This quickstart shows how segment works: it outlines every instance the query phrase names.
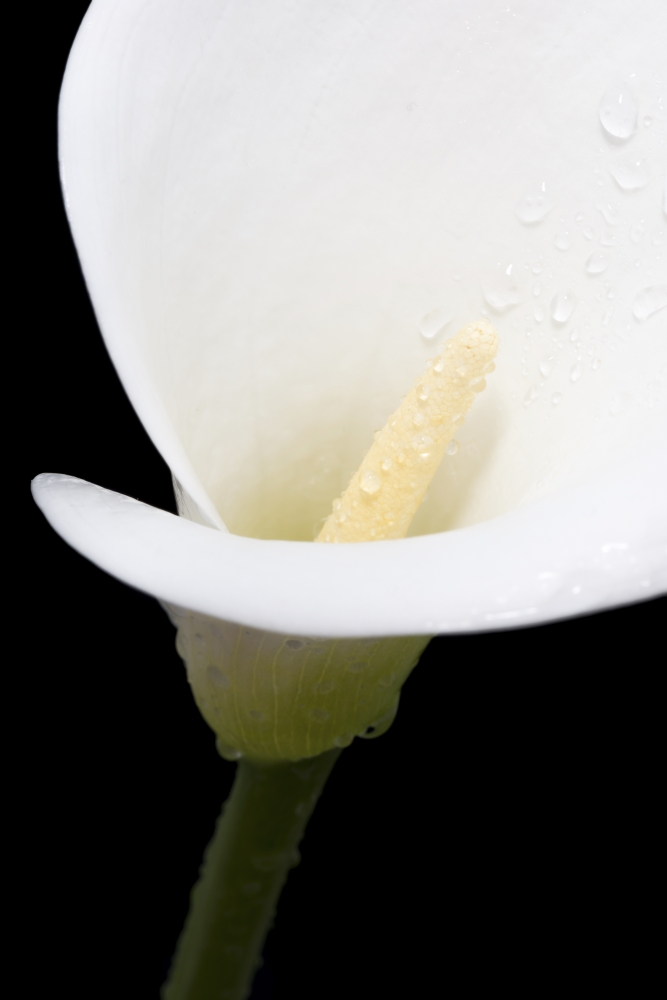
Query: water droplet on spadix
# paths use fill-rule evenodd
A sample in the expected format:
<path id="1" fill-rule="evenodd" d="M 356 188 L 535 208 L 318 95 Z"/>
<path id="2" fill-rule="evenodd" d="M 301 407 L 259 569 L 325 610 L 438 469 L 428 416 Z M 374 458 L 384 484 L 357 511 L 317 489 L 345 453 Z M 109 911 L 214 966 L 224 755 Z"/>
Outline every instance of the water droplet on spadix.
<path id="1" fill-rule="evenodd" d="M 546 183 L 542 181 L 533 187 L 528 189 L 515 208 L 515 212 L 520 221 L 529 225 L 537 223 L 543 220 L 553 207 L 553 203 L 548 194 L 546 187 Z"/>
<path id="2" fill-rule="evenodd" d="M 638 293 L 635 297 L 633 305 L 633 314 L 638 321 L 644 321 L 661 309 L 667 306 L 667 286 L 652 286 L 644 289 Z"/>
<path id="3" fill-rule="evenodd" d="M 611 135 L 617 138 L 626 139 L 633 135 L 637 126 L 637 104 L 631 92 L 624 83 L 610 88 L 604 94 L 599 107 L 599 116 L 604 129 Z"/>
<path id="4" fill-rule="evenodd" d="M 573 292 L 569 290 L 559 291 L 553 298 L 550 305 L 551 316 L 557 323 L 565 323 L 571 317 L 576 305 L 576 298 Z"/>
<path id="5" fill-rule="evenodd" d="M 362 490 L 369 495 L 373 495 L 379 491 L 382 485 L 382 480 L 378 474 L 371 470 L 366 470 L 362 475 L 360 485 Z"/>

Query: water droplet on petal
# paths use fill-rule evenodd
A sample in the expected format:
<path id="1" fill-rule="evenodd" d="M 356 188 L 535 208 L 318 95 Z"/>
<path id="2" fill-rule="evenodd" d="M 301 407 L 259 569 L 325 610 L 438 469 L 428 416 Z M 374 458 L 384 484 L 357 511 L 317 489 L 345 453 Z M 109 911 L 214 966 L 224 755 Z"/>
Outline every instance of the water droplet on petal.
<path id="1" fill-rule="evenodd" d="M 645 226 L 641 223 L 636 223 L 631 226 L 630 231 L 630 238 L 633 243 L 639 243 L 643 237 L 645 232 Z"/>
<path id="2" fill-rule="evenodd" d="M 382 485 L 381 477 L 376 472 L 366 469 L 361 477 L 360 485 L 362 490 L 369 495 L 373 495 L 379 491 Z"/>
<path id="3" fill-rule="evenodd" d="M 427 399 L 429 394 L 429 389 L 428 385 L 422 384 L 417 388 L 417 395 L 419 399 L 423 401 Z"/>
<path id="4" fill-rule="evenodd" d="M 354 738 L 354 734 L 344 734 L 339 736 L 334 737 L 333 744 L 337 747 L 345 747 L 349 746 L 352 742 Z"/>
<path id="5" fill-rule="evenodd" d="M 482 392 L 486 386 L 486 382 L 484 378 L 480 376 L 472 379 L 469 384 L 469 387 L 473 392 L 478 393 Z"/>
<path id="6" fill-rule="evenodd" d="M 539 283 L 536 283 L 533 287 L 532 291 L 533 295 L 537 297 L 541 294 L 541 287 Z"/>
<path id="7" fill-rule="evenodd" d="M 540 362 L 539 367 L 540 372 L 545 379 L 550 375 L 552 368 L 553 359 L 551 357 Z"/>
<path id="8" fill-rule="evenodd" d="M 448 456 L 453 456 L 457 454 L 459 450 L 459 444 L 455 439 L 449 442 L 446 448 L 446 452 Z"/>
<path id="9" fill-rule="evenodd" d="M 534 311 L 534 317 L 537 322 L 542 322 L 545 315 L 544 311 L 541 307 L 537 307 Z"/>
<path id="10" fill-rule="evenodd" d="M 597 275 L 605 271 L 609 264 L 608 260 L 601 252 L 595 252 L 589 256 L 585 264 L 586 273 Z"/>
<path id="11" fill-rule="evenodd" d="M 644 321 L 661 309 L 667 306 L 667 286 L 650 286 L 639 292 L 635 297 L 633 304 L 633 314 L 638 321 Z"/>
<path id="12" fill-rule="evenodd" d="M 627 139 L 635 132 L 637 124 L 637 103 L 627 85 L 621 84 L 610 88 L 605 92 L 600 103 L 599 110 L 600 121 L 607 132 L 616 138 Z"/>
<path id="13" fill-rule="evenodd" d="M 582 374 L 583 370 L 580 364 L 574 364 L 570 370 L 570 378 L 572 382 L 578 381 Z"/>
<path id="14" fill-rule="evenodd" d="M 562 251 L 566 251 L 571 247 L 570 235 L 568 231 L 562 231 L 557 234 L 554 241 L 556 248 Z"/>
<path id="15" fill-rule="evenodd" d="M 610 225 L 614 226 L 618 224 L 619 218 L 617 207 L 611 203 L 600 203 L 597 207 L 602 214 L 606 222 Z"/>
<path id="16" fill-rule="evenodd" d="M 553 405 L 557 405 L 561 402 L 562 398 L 562 394 L 559 392 L 554 392 L 551 398 L 551 401 Z"/>
<path id="17" fill-rule="evenodd" d="M 568 290 L 564 290 L 558 292 L 553 298 L 550 305 L 550 310 L 552 318 L 559 323 L 564 323 L 568 321 L 572 314 L 576 306 L 576 297 L 573 291 Z"/>
<path id="18" fill-rule="evenodd" d="M 382 459 L 381 465 L 381 469 L 386 472 L 390 470 L 392 466 L 392 461 L 389 457 Z"/>
<path id="19" fill-rule="evenodd" d="M 285 641 L 285 646 L 289 649 L 293 651 L 299 650 L 304 646 L 304 642 L 299 639 L 289 639 Z"/>
<path id="20" fill-rule="evenodd" d="M 653 246 L 662 246 L 665 242 L 665 233 L 661 230 L 657 230 L 651 240 Z"/>
<path id="21" fill-rule="evenodd" d="M 646 127 L 650 127 L 653 121 L 652 117 L 649 115 L 645 115 L 643 118 L 643 123 Z"/>
<path id="22" fill-rule="evenodd" d="M 527 406 L 531 404 L 534 400 L 538 398 L 539 394 L 539 390 L 536 386 L 532 386 L 526 393 L 524 397 L 524 405 Z"/>
<path id="23" fill-rule="evenodd" d="M 595 358 L 593 361 L 591 366 L 593 370 L 597 370 L 600 366 L 602 364 L 602 360 L 599 358 Z"/>
<path id="24" fill-rule="evenodd" d="M 510 276 L 499 271 L 490 271 L 482 278 L 482 289 L 485 300 L 490 306 L 498 311 L 503 311 L 516 304 L 520 301 L 518 288 Z"/>
<path id="25" fill-rule="evenodd" d="M 423 338 L 427 340 L 431 340 L 437 336 L 451 321 L 453 317 L 451 312 L 439 307 L 432 310 L 423 316 L 419 322 L 419 330 Z"/>
<path id="26" fill-rule="evenodd" d="M 595 233 L 592 227 L 587 226 L 582 229 L 582 232 L 586 239 L 591 240 L 594 238 Z"/>
<path id="27" fill-rule="evenodd" d="M 647 162 L 634 155 L 623 158 L 610 166 L 609 171 L 616 182 L 623 191 L 635 191 L 645 187 L 650 178 Z"/>
<path id="28" fill-rule="evenodd" d="M 536 185 L 528 189 L 515 208 L 515 212 L 520 221 L 529 225 L 537 223 L 543 220 L 553 207 L 553 203 L 548 194 L 545 182 L 540 182 Z"/>

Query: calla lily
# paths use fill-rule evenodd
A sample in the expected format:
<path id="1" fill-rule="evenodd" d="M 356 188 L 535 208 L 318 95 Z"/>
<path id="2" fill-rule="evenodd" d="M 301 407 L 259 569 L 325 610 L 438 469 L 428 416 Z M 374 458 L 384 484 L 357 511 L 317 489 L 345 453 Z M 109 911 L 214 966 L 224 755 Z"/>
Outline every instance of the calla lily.
<path id="1" fill-rule="evenodd" d="M 67 476 L 44 475 L 35 482 L 35 497 L 57 532 L 99 566 L 171 607 L 200 707 L 231 754 L 310 756 L 392 718 L 400 684 L 431 634 L 529 625 L 649 598 L 667 587 L 665 494 L 666 212 L 667 119 L 659 78 L 664 69 L 665 11 L 657 0 L 589 2 L 585 11 L 561 0 L 507 5 L 488 1 L 349 4 L 266 2 L 93 0 L 71 53 L 60 103 L 61 166 L 67 210 L 86 279 L 108 350 L 138 415 L 173 472 L 180 518 Z M 336 546 L 312 545 L 315 532 L 409 381 L 442 338 L 481 313 L 490 316 L 502 339 L 496 373 L 459 434 L 459 452 L 446 458 L 405 540 Z M 288 676 L 290 656 L 308 642 L 321 674 L 337 640 L 342 664 L 383 662 L 365 706 L 346 721 L 327 702 L 316 734 L 314 699 L 309 738 L 262 736 L 277 673 Z M 260 662 L 255 722 L 236 726 L 225 698 L 232 649 L 239 677 Z M 295 688 L 289 688 L 277 714 L 294 710 Z"/>

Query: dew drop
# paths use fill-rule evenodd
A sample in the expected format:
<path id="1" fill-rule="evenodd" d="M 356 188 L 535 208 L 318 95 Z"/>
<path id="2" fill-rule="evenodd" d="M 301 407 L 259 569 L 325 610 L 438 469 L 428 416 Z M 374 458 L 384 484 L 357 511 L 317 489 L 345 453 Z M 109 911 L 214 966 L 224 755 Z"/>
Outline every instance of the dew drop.
<path id="1" fill-rule="evenodd" d="M 293 651 L 300 650 L 304 645 L 304 641 L 297 639 L 289 639 L 285 641 L 285 646 L 289 649 Z"/>
<path id="2" fill-rule="evenodd" d="M 642 239 L 644 235 L 645 231 L 645 226 L 641 223 L 634 223 L 630 229 L 630 238 L 633 243 L 639 243 Z"/>
<path id="3" fill-rule="evenodd" d="M 637 104 L 627 85 L 621 84 L 610 88 L 605 92 L 599 106 L 599 116 L 604 129 L 611 135 L 617 138 L 627 139 L 635 132 L 637 124 Z"/>
<path id="4" fill-rule="evenodd" d="M 455 439 L 449 442 L 446 448 L 446 455 L 453 456 L 457 454 L 459 450 L 459 444 Z"/>
<path id="5" fill-rule="evenodd" d="M 552 318 L 559 323 L 564 323 L 568 321 L 572 314 L 576 306 L 576 295 L 570 290 L 564 290 L 558 292 L 553 298 L 550 305 L 550 310 Z"/>
<path id="6" fill-rule="evenodd" d="M 593 370 L 597 370 L 600 366 L 602 364 L 602 360 L 599 358 L 595 358 L 593 361 L 591 366 Z"/>
<path id="7" fill-rule="evenodd" d="M 504 273 L 496 271 L 490 271 L 482 278 L 482 290 L 484 298 L 489 305 L 496 310 L 501 312 L 518 303 L 520 299 L 518 288 L 510 276 Z"/>
<path id="8" fill-rule="evenodd" d="M 215 665 L 208 665 L 206 672 L 209 679 L 216 687 L 223 688 L 229 687 L 229 681 L 225 674 Z"/>
<path id="9" fill-rule="evenodd" d="M 427 435 L 421 434 L 416 434 L 412 440 L 412 447 L 420 456 L 423 460 L 427 460 L 430 456 L 433 443 L 433 439 Z"/>
<path id="10" fill-rule="evenodd" d="M 635 297 L 633 304 L 633 314 L 637 320 L 643 322 L 651 316 L 667 305 L 667 286 L 649 286 L 638 293 Z"/>
<path id="11" fill-rule="evenodd" d="M 333 742 L 334 746 L 343 748 L 349 746 L 352 742 L 354 738 L 354 734 L 345 734 L 334 737 Z"/>
<path id="12" fill-rule="evenodd" d="M 539 283 L 537 283 L 533 286 L 532 293 L 533 295 L 537 297 L 541 294 L 541 287 Z"/>
<path id="13" fill-rule="evenodd" d="M 428 385 L 422 384 L 417 388 L 417 395 L 420 400 L 424 401 L 428 398 L 429 394 L 429 389 Z"/>
<path id="14" fill-rule="evenodd" d="M 614 226 L 618 224 L 619 220 L 618 212 L 616 206 L 611 203 L 600 203 L 597 207 L 608 224 Z"/>
<path id="15" fill-rule="evenodd" d="M 392 466 L 392 460 L 388 457 L 382 460 L 381 464 L 381 468 L 384 472 L 388 472 Z"/>
<path id="16" fill-rule="evenodd" d="M 539 370 L 542 376 L 546 379 L 551 374 L 552 368 L 553 358 L 548 358 L 539 363 Z"/>
<path id="17" fill-rule="evenodd" d="M 591 227 L 587 226 L 582 229 L 582 232 L 586 239 L 591 240 L 593 239 L 595 235 L 594 231 Z"/>
<path id="18" fill-rule="evenodd" d="M 542 322 L 544 318 L 545 314 L 544 309 L 538 306 L 534 311 L 534 317 L 537 322 Z"/>
<path id="19" fill-rule="evenodd" d="M 439 374 L 443 372 L 445 365 L 444 359 L 441 355 L 434 363 L 433 368 L 434 372 Z"/>
<path id="20" fill-rule="evenodd" d="M 524 397 L 524 405 L 527 406 L 531 404 L 534 400 L 538 398 L 539 394 L 539 390 L 536 386 L 532 386 L 526 393 Z"/>
<path id="21" fill-rule="evenodd" d="M 582 374 L 582 367 L 578 364 L 574 364 L 570 370 L 570 381 L 574 382 L 578 381 Z"/>
<path id="22" fill-rule="evenodd" d="M 362 475 L 360 483 L 361 488 L 366 494 L 371 495 L 375 494 L 380 490 L 382 483 L 380 476 L 376 472 L 366 469 Z"/>
<path id="23" fill-rule="evenodd" d="M 634 191 L 639 190 L 646 186 L 650 178 L 647 162 L 634 156 L 628 156 L 616 162 L 609 167 L 609 171 L 616 182 L 623 191 Z"/>
<path id="24" fill-rule="evenodd" d="M 650 127 L 653 121 L 652 117 L 649 115 L 645 115 L 643 118 L 643 122 L 644 126 L 649 127 Z"/>
<path id="25" fill-rule="evenodd" d="M 528 225 L 534 224 L 543 220 L 554 206 L 548 194 L 545 181 L 540 183 L 528 189 L 515 208 L 515 213 L 521 222 Z"/>
<path id="26" fill-rule="evenodd" d="M 483 368 L 484 374 L 490 374 L 494 372 L 496 367 L 494 362 L 492 361 L 491 361 Z"/>
<path id="27" fill-rule="evenodd" d="M 425 421 L 424 415 L 421 411 L 417 411 L 413 416 L 412 420 L 414 425 L 418 426 L 422 425 Z"/>
<path id="28" fill-rule="evenodd" d="M 613 306 L 608 306 L 604 311 L 602 317 L 601 322 L 603 326 L 607 326 L 611 320 L 613 313 Z"/>
<path id="29" fill-rule="evenodd" d="M 469 388 L 475 393 L 479 393 L 483 391 L 486 386 L 486 382 L 484 378 L 480 376 L 472 379 L 469 384 Z"/>
<path id="30" fill-rule="evenodd" d="M 568 231 L 561 231 L 555 236 L 554 243 L 556 248 L 562 251 L 566 251 L 571 247 L 570 235 Z"/>
<path id="31" fill-rule="evenodd" d="M 605 246 L 614 246 L 616 243 L 616 238 L 613 234 L 605 233 L 600 237 L 600 243 Z"/>
<path id="32" fill-rule="evenodd" d="M 562 400 L 562 394 L 559 392 L 554 392 L 551 397 L 551 401 L 554 406 L 558 405 Z"/>
<path id="33" fill-rule="evenodd" d="M 335 688 L 335 682 L 332 680 L 323 680 L 316 684 L 313 688 L 313 692 L 319 694 L 327 694 L 332 692 Z"/>
<path id="34" fill-rule="evenodd" d="M 580 211 L 575 217 L 575 221 L 579 224 L 581 224 L 584 220 L 584 214 Z"/>
<path id="35" fill-rule="evenodd" d="M 423 338 L 427 340 L 431 340 L 437 336 L 451 321 L 453 316 L 448 310 L 439 307 L 432 310 L 423 316 L 418 324 L 420 333 Z"/>
<path id="36" fill-rule="evenodd" d="M 664 231 L 659 230 L 655 232 L 655 233 L 652 239 L 652 245 L 657 247 L 662 246 L 665 242 L 665 235 Z"/>
<path id="37" fill-rule="evenodd" d="M 601 252 L 595 252 L 590 255 L 585 264 L 585 268 L 587 273 L 595 275 L 599 274 L 606 270 L 609 264 L 608 260 Z"/>

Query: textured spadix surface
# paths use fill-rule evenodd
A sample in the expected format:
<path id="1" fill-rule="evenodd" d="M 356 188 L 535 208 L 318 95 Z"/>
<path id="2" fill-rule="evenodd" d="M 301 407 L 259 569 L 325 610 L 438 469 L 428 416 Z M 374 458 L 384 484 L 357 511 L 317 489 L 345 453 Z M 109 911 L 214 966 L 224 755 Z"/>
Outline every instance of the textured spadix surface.
<path id="1" fill-rule="evenodd" d="M 178 607 L 286 635 L 339 637 L 425 634 L 541 621 L 651 596 L 665 587 L 665 414 L 667 242 L 666 217 L 665 7 L 661 0 L 515 3 L 486 0 L 288 3 L 283 0 L 94 0 L 71 53 L 61 103 L 61 162 L 68 214 L 100 325 L 127 392 L 178 481 L 180 511 L 212 531 L 60 476 L 40 479 L 37 498 L 55 527 L 77 548 L 116 575 Z M 458 435 L 459 453 L 446 457 L 412 526 L 407 540 L 334 547 L 309 544 L 385 420 L 443 338 L 485 312 L 501 336 L 496 372 Z"/>

